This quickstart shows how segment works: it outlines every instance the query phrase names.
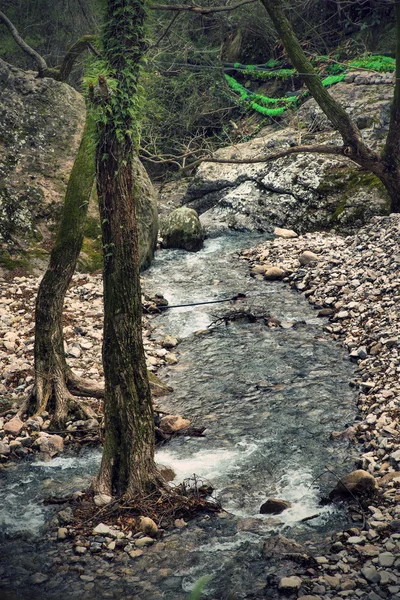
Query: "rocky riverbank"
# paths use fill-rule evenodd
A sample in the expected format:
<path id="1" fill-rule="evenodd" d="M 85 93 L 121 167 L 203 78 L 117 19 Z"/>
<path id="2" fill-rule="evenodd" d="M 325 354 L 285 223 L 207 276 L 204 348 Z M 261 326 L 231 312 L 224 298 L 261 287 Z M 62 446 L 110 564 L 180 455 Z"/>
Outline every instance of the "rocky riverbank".
<path id="1" fill-rule="evenodd" d="M 22 402 L 29 394 L 33 385 L 34 307 L 40 278 L 20 276 L 7 283 L 3 279 L 1 283 L 0 310 L 0 416 L 0 465 L 13 457 L 22 458 L 50 443 L 46 432 L 50 425 L 47 413 L 24 422 L 15 416 Z M 102 383 L 103 377 L 101 351 L 103 320 L 102 275 L 76 274 L 66 296 L 64 312 L 64 344 L 68 363 L 77 374 L 93 382 Z M 174 349 L 178 343 L 178 338 L 153 332 L 150 313 L 157 311 L 157 304 L 166 303 L 162 296 L 153 299 L 143 296 L 143 307 L 148 316 L 143 319 L 143 332 L 147 366 L 150 373 L 154 373 L 160 366 L 178 363 Z M 99 421 L 95 419 L 79 420 L 71 417 L 64 433 L 64 441 L 69 442 L 85 438 L 89 442 L 98 433 Z M 168 390 L 157 378 L 150 375 L 153 395 Z M 47 449 L 53 454 L 63 449 L 62 438 L 51 436 L 56 447 Z M 92 401 L 92 407 L 101 419 L 101 407 L 98 401 Z"/>
<path id="2" fill-rule="evenodd" d="M 342 432 L 332 433 L 333 436 L 350 438 L 363 446 L 359 467 L 374 476 L 379 487 L 375 495 L 362 505 L 363 519 L 362 525 L 338 534 L 323 556 L 317 557 L 315 566 L 300 576 L 296 571 L 281 580 L 279 586 L 282 592 L 296 595 L 304 600 L 316 600 L 324 598 L 343 598 L 377 600 L 381 598 L 400 598 L 400 426 L 399 422 L 400 402 L 400 351 L 399 347 L 400 317 L 398 306 L 400 295 L 400 215 L 391 215 L 387 217 L 376 217 L 354 236 L 340 237 L 331 234 L 315 233 L 297 237 L 294 232 L 281 231 L 276 239 L 242 254 L 249 261 L 254 277 L 270 279 L 272 271 L 308 299 L 320 316 L 330 318 L 324 329 L 349 350 L 350 359 L 358 363 L 356 378 L 350 383 L 359 389 L 358 405 L 361 419 Z"/>

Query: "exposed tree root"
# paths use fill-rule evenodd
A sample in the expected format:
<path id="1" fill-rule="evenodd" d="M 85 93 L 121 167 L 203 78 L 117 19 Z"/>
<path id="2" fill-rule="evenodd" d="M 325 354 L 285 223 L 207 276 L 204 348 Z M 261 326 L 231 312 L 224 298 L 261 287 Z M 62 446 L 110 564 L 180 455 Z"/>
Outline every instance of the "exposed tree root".
<path id="1" fill-rule="evenodd" d="M 25 414 L 39 416 L 46 411 L 52 414 L 51 418 L 53 427 L 62 428 L 68 419 L 69 415 L 74 414 L 83 419 L 95 418 L 97 416 L 88 403 L 78 398 L 80 390 L 77 379 L 72 379 L 75 383 L 72 389 L 76 394 L 71 393 L 68 384 L 70 379 L 59 372 L 51 377 L 36 373 L 36 378 L 34 386 L 30 395 L 18 411 L 20 417 Z M 89 396 L 88 392 L 89 386 L 82 379 L 83 384 L 82 388 L 86 393 L 81 395 Z M 102 389 L 97 386 L 93 386 L 97 390 Z M 94 394 L 90 397 L 96 397 Z"/>
<path id="2" fill-rule="evenodd" d="M 77 376 L 70 368 L 67 372 L 67 376 L 66 378 L 69 391 L 76 396 L 85 397 L 90 397 L 94 398 L 103 399 L 104 397 L 104 386 L 83 378 Z"/>

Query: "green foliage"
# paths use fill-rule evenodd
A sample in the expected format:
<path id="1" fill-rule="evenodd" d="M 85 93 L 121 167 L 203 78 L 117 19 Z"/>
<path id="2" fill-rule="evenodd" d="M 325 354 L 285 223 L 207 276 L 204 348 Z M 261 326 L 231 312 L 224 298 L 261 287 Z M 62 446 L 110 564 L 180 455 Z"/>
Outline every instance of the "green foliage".
<path id="1" fill-rule="evenodd" d="M 297 99 L 296 97 L 292 97 L 270 98 L 259 94 L 255 94 L 250 92 L 240 84 L 232 77 L 225 74 L 225 78 L 228 84 L 235 92 L 239 94 L 242 100 L 247 102 L 250 107 L 254 110 L 265 116 L 273 117 L 282 115 L 287 107 L 295 104 Z M 270 107 L 274 105 L 274 109 Z M 282 106 L 275 106 L 279 104 Z"/>
<path id="2" fill-rule="evenodd" d="M 368 69 L 380 72 L 394 72 L 396 63 L 395 59 L 385 56 L 375 55 L 370 55 L 361 58 L 349 61 L 348 65 L 352 68 L 361 68 Z"/>
<path id="3" fill-rule="evenodd" d="M 338 75 L 331 75 L 327 77 L 322 80 L 322 84 L 324 87 L 328 87 L 335 84 L 345 80 L 345 74 L 342 74 Z"/>

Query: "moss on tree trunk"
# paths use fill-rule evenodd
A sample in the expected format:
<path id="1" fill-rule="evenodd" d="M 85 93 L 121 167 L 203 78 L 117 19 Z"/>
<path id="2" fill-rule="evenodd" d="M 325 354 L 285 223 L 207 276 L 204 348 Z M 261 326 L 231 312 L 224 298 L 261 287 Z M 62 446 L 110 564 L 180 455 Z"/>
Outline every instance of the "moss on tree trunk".
<path id="1" fill-rule="evenodd" d="M 103 36 L 104 56 L 108 65 L 108 76 L 117 81 L 112 94 L 103 96 L 104 118 L 99 121 L 99 137 L 96 156 L 97 184 L 102 227 L 104 265 L 103 274 L 104 296 L 104 323 L 103 360 L 105 380 L 105 392 L 104 409 L 105 429 L 104 449 L 100 471 L 95 487 L 100 492 L 127 498 L 146 495 L 150 488 L 161 485 L 154 461 L 154 426 L 153 409 L 142 338 L 142 311 L 139 266 L 139 246 L 136 213 L 138 193 L 137 185 L 133 178 L 133 164 L 135 153 L 134 133 L 136 129 L 135 110 L 140 63 L 145 49 L 144 38 L 145 0 L 109 0 Z"/>
<path id="2" fill-rule="evenodd" d="M 81 390 L 78 389 L 81 382 L 72 372 L 66 363 L 63 340 L 62 315 L 65 295 L 71 280 L 82 245 L 84 228 L 89 200 L 95 177 L 94 150 L 94 134 L 95 126 L 93 118 L 88 111 L 84 132 L 69 179 L 64 204 L 63 214 L 54 247 L 51 253 L 49 265 L 40 285 L 36 301 L 35 320 L 36 324 L 34 353 L 35 365 L 35 382 L 32 394 L 25 409 L 38 415 L 48 409 L 53 413 L 53 423 L 59 427 L 65 422 L 68 412 L 71 408 L 89 416 L 93 415 L 88 408 L 76 402 L 68 387 L 82 395 L 98 395 L 100 391 L 97 386 L 83 384 Z"/>

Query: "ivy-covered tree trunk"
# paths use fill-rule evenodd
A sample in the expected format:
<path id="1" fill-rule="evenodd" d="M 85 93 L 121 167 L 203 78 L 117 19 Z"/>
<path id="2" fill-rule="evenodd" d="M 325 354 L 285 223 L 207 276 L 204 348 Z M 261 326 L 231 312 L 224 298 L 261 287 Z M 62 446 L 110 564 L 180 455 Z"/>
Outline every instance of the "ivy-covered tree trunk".
<path id="1" fill-rule="evenodd" d="M 75 376 L 67 364 L 64 351 L 62 317 L 65 295 L 71 280 L 82 245 L 84 228 L 89 200 L 95 177 L 95 148 L 94 141 L 95 127 L 93 118 L 88 110 L 83 136 L 69 179 L 65 198 L 62 218 L 54 247 L 51 253 L 49 266 L 41 282 L 36 301 L 34 358 L 35 356 L 35 381 L 33 391 L 28 403 L 23 409 L 39 414 L 48 409 L 53 415 L 53 425 L 62 426 L 66 419 L 69 411 L 73 410 L 87 416 L 94 416 L 89 408 L 75 399 L 70 390 L 74 390 L 77 395 L 102 397 L 103 392 L 101 387 L 81 380 Z"/>
<path id="2" fill-rule="evenodd" d="M 383 153 L 379 154 L 367 146 L 362 138 L 361 132 L 344 109 L 329 93 L 323 86 L 318 75 L 303 51 L 295 33 L 283 10 L 281 0 L 261 0 L 281 39 L 293 65 L 301 75 L 312 95 L 320 107 L 341 135 L 344 143 L 343 154 L 359 165 L 376 175 L 380 179 L 387 191 L 391 201 L 391 211 L 400 213 L 400 67 L 400 6 L 395 2 L 397 39 L 396 58 L 396 74 L 395 91 L 389 131 L 386 144 Z"/>
<path id="3" fill-rule="evenodd" d="M 135 150 L 134 134 L 136 130 L 135 109 L 140 60 L 144 51 L 143 26 L 145 15 L 145 0 L 109 0 L 103 36 L 103 51 L 107 64 L 107 79 L 114 92 L 104 96 L 103 117 L 99 124 L 99 137 L 96 160 L 97 182 L 102 228 L 104 263 L 104 322 L 103 361 L 105 380 L 104 421 L 105 431 L 104 448 L 100 471 L 95 487 L 100 492 L 127 498 L 142 496 L 161 484 L 154 461 L 154 426 L 153 409 L 142 338 L 142 314 L 139 263 L 138 231 L 136 217 L 136 201 L 138 190 L 133 178 L 132 162 Z"/>

